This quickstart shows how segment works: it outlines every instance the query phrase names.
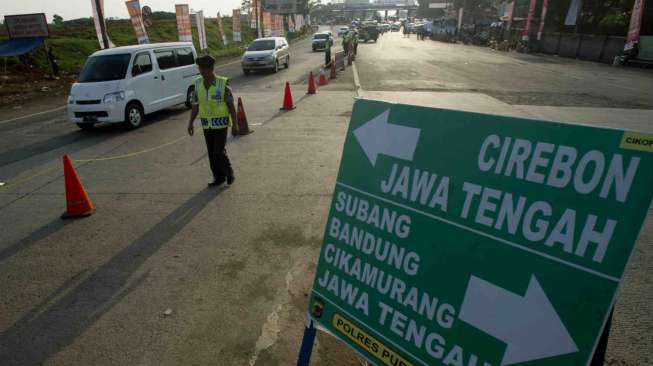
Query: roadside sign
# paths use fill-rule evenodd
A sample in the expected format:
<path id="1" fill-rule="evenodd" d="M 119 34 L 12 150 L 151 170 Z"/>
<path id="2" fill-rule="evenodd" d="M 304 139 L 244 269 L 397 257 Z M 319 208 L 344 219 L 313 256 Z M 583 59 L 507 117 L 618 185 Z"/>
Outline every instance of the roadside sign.
<path id="1" fill-rule="evenodd" d="M 463 366 L 534 365 L 589 365 L 653 196 L 653 136 L 619 130 L 420 107 L 360 99 L 355 102 L 308 307 L 311 318 L 375 364 L 393 366 L 459 365 Z"/>
<path id="2" fill-rule="evenodd" d="M 44 13 L 38 13 L 34 14 L 6 15 L 4 21 L 7 28 L 9 37 L 13 39 L 14 38 L 49 37 L 49 31 L 46 18 Z"/>

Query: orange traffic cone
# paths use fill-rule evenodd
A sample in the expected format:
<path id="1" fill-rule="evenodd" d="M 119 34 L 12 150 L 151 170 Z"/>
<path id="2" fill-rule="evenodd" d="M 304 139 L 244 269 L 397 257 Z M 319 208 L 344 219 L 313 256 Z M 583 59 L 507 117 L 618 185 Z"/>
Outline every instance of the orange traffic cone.
<path id="1" fill-rule="evenodd" d="M 308 89 L 307 94 L 316 94 L 316 90 L 315 79 L 313 74 L 312 71 L 309 73 L 308 82 Z"/>
<path id="2" fill-rule="evenodd" d="M 282 110 L 291 110 L 295 108 L 295 106 L 293 102 L 291 90 L 289 82 L 286 82 L 285 86 L 284 95 L 283 105 L 281 109 Z"/>
<path id="3" fill-rule="evenodd" d="M 94 209 L 93 205 L 86 192 L 76 172 L 68 155 L 64 155 L 63 159 L 64 167 L 65 184 L 67 207 L 66 212 L 63 213 L 61 217 L 65 219 L 70 218 L 88 216 L 92 214 Z"/>
<path id="4" fill-rule="evenodd" d="M 325 68 L 322 68 L 320 74 L 319 81 L 319 85 L 322 86 L 327 85 L 328 83 L 324 69 Z"/>
<path id="5" fill-rule="evenodd" d="M 238 126 L 238 135 L 246 135 L 254 131 L 249 129 L 246 114 L 243 105 L 241 97 L 238 97 L 237 114 L 237 120 L 236 122 Z M 232 135 L 236 136 L 233 129 L 232 127 Z"/>
<path id="6" fill-rule="evenodd" d="M 333 59 L 331 63 L 330 78 L 331 79 L 336 79 L 337 75 L 337 71 L 335 61 L 335 59 Z"/>

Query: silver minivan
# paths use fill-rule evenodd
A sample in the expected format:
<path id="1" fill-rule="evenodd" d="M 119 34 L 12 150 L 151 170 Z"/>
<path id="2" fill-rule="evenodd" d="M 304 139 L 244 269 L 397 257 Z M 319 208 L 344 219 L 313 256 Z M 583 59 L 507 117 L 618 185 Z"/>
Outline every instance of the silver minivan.
<path id="1" fill-rule="evenodd" d="M 95 52 L 86 61 L 77 80 L 71 87 L 67 109 L 69 119 L 83 129 L 88 129 L 99 123 L 111 123 L 124 122 L 129 128 L 136 128 L 142 125 L 144 115 L 179 104 L 190 106 L 190 100 L 194 87 L 194 81 L 199 74 L 195 60 L 197 55 L 192 43 L 178 42 L 171 42 L 117 47 Z"/>
<path id="2" fill-rule="evenodd" d="M 288 40 L 282 37 L 267 37 L 254 40 L 248 47 L 242 57 L 242 68 L 245 75 L 249 74 L 253 70 L 258 70 L 263 69 L 277 72 L 282 64 L 288 69 L 290 60 Z"/>

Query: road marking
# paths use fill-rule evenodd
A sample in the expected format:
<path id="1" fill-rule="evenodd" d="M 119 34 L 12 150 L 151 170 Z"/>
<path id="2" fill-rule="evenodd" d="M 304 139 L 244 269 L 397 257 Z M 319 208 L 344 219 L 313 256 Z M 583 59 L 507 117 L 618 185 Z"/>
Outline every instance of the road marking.
<path id="1" fill-rule="evenodd" d="M 22 116 L 17 117 L 1 121 L 0 120 L 0 125 L 18 120 L 27 118 L 52 112 L 60 110 L 66 108 L 66 105 L 64 105 L 56 108 L 44 111 Z"/>
<path id="2" fill-rule="evenodd" d="M 336 184 L 356 192 L 376 199 L 390 204 L 422 215 L 427 217 L 473 233 L 516 248 L 548 259 L 571 267 L 599 277 L 619 283 L 620 279 L 616 277 L 588 268 L 582 266 L 553 256 L 501 238 L 475 229 L 435 215 L 418 209 L 413 208 L 373 194 L 338 181 L 337 180 Z"/>

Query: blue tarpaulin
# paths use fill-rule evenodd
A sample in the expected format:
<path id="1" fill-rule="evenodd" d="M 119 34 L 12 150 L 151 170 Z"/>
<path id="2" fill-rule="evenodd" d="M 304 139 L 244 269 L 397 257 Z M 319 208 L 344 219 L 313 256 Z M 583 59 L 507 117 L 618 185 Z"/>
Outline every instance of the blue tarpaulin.
<path id="1" fill-rule="evenodd" d="M 43 37 L 36 37 L 32 38 L 21 38 L 11 39 L 6 41 L 0 42 L 0 56 L 16 56 L 24 54 L 29 52 L 40 45 L 43 41 Z"/>

